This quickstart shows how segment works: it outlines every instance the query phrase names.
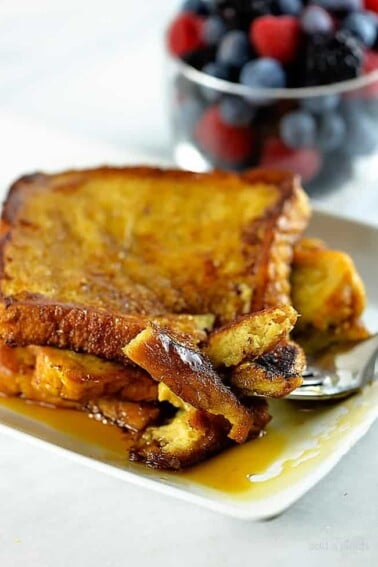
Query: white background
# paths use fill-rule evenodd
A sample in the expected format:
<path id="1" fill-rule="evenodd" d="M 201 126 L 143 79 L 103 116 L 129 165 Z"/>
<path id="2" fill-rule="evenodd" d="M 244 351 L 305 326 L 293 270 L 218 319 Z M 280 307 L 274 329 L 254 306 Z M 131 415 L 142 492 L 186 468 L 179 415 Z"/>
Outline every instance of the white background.
<path id="1" fill-rule="evenodd" d="M 224 566 L 273 565 L 372 566 L 378 564 L 378 450 L 378 427 L 373 427 L 366 437 L 348 454 L 331 474 L 282 516 L 268 522 L 253 524 L 229 519 L 126 484 L 19 441 L 0 436 L 0 567 L 59 567 L 68 566 L 115 567 L 127 565 L 186 566 Z M 131 151 L 158 161 L 169 159 L 168 130 L 164 114 L 162 33 L 177 3 L 172 0 L 131 1 L 127 0 L 1 0 L 0 5 L 0 184 L 2 189 L 17 175 L 40 168 L 49 169 L 109 161 L 121 162 Z M 328 197 L 323 206 L 377 222 L 377 193 L 373 193 L 370 202 L 345 196 Z"/>

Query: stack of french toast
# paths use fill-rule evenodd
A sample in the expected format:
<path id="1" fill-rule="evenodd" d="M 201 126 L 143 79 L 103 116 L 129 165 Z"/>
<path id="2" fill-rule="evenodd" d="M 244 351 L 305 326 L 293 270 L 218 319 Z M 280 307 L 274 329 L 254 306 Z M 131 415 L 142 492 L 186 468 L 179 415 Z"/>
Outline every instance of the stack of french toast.
<path id="1" fill-rule="evenodd" d="M 140 167 L 71 171 L 54 175 L 35 174 L 21 178 L 12 186 L 4 203 L 1 224 L 0 323 L 0 393 L 60 408 L 73 408 L 122 427 L 132 438 L 129 458 L 154 467 L 178 470 L 201 461 L 231 445 L 259 436 L 270 420 L 267 399 L 283 397 L 301 384 L 307 352 L 341 340 L 363 338 L 368 334 L 360 321 L 365 302 L 364 288 L 351 259 L 344 253 L 328 249 L 323 242 L 302 237 L 310 217 L 309 202 L 295 175 L 271 171 L 251 171 L 240 175 L 216 172 L 204 174 Z"/>

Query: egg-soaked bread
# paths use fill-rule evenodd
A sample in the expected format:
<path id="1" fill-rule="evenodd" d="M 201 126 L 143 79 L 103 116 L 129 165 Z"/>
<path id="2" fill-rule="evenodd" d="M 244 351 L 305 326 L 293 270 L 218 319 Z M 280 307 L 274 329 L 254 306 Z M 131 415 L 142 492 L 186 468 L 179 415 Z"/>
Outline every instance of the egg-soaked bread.
<path id="1" fill-rule="evenodd" d="M 0 336 L 7 342 L 17 345 L 39 344 L 85 352 L 114 360 L 125 360 L 122 348 L 145 327 L 147 321 L 165 319 L 176 329 L 180 325 L 193 336 L 198 326 L 192 315 L 213 314 L 217 325 L 232 321 L 238 316 L 280 303 L 289 303 L 289 273 L 294 244 L 307 224 L 309 213 L 308 201 L 294 176 L 285 173 L 255 171 L 240 175 L 221 173 L 200 174 L 145 168 L 104 168 L 51 175 L 36 174 L 21 179 L 13 185 L 4 206 L 2 219 Z"/>
<path id="2" fill-rule="evenodd" d="M 231 380 L 232 385 L 240 391 L 243 395 L 250 396 L 256 395 L 271 398 L 282 398 L 301 385 L 303 381 L 302 377 L 306 367 L 306 358 L 304 352 L 300 346 L 292 341 L 286 340 L 279 343 L 271 350 L 256 358 L 245 359 L 242 363 L 232 369 Z"/>
<path id="3" fill-rule="evenodd" d="M 364 285 L 352 258 L 345 252 L 328 248 L 322 241 L 312 238 L 304 238 L 295 246 L 294 253 L 293 267 L 291 275 L 291 295 L 294 307 L 300 315 L 295 331 L 295 338 L 300 341 L 308 354 L 318 351 L 335 343 L 340 343 L 350 340 L 361 340 L 367 338 L 369 334 L 361 319 L 366 305 L 366 294 Z"/>
<path id="4" fill-rule="evenodd" d="M 217 329 L 209 334 L 208 342 L 205 351 L 215 366 L 236 366 L 245 359 L 251 356 L 255 358 L 274 348 L 280 341 L 287 339 L 297 320 L 298 313 L 290 305 L 280 305 L 280 306 L 268 308 L 239 318 L 232 322 Z"/>
<path id="5" fill-rule="evenodd" d="M 135 432 L 143 431 L 146 427 L 157 421 L 161 413 L 157 400 L 157 384 L 139 369 L 124 366 L 119 364 L 101 360 L 89 355 L 78 354 L 49 347 L 21 347 L 11 348 L 0 342 L 0 394 L 7 396 L 17 396 L 33 402 L 65 409 L 74 409 L 88 412 L 98 419 L 116 424 L 125 429 Z"/>
<path id="6" fill-rule="evenodd" d="M 240 358 L 258 356 L 286 337 L 297 316 L 290 306 L 290 272 L 294 246 L 307 224 L 309 213 L 308 201 L 295 176 L 283 173 L 255 171 L 240 175 L 221 173 L 199 174 L 144 168 L 102 168 L 97 170 L 73 171 L 55 175 L 38 174 L 22 178 L 12 187 L 4 206 L 2 220 L 0 299 L 0 337 L 6 344 L 37 349 L 39 366 L 33 385 L 41 396 L 55 396 L 59 400 L 90 406 L 99 415 L 122 425 L 121 413 L 133 420 L 139 409 L 112 388 L 118 385 L 117 371 L 109 382 L 103 379 L 97 389 L 96 370 L 102 361 L 83 362 L 95 379 L 79 386 L 75 375 L 83 357 L 92 356 L 129 366 L 130 359 L 168 387 L 185 404 L 170 421 L 148 426 L 156 411 L 142 412 L 140 429 L 148 427 L 130 457 L 158 466 L 181 467 L 198 461 L 234 440 L 240 443 L 258 433 L 269 419 L 265 403 L 237 398 L 222 370 L 231 363 L 221 349 L 237 343 Z M 272 329 L 277 336 L 263 344 L 262 353 L 250 344 L 249 314 L 281 305 L 283 328 Z M 146 350 L 157 337 L 161 356 L 147 359 Z M 51 362 L 62 350 L 71 351 L 61 362 L 58 371 Z M 177 426 L 182 435 L 182 444 L 179 448 L 174 437 Z M 212 358 L 206 355 L 207 340 L 211 331 L 209 346 Z M 268 329 L 263 324 L 257 335 Z"/>
<path id="7" fill-rule="evenodd" d="M 230 426 L 228 422 L 220 416 L 208 413 L 197 409 L 185 402 L 171 391 L 162 381 L 159 385 L 159 400 L 167 402 L 178 410 L 176 414 L 160 426 L 150 425 L 139 437 L 131 448 L 130 453 L 130 460 L 143 462 L 154 468 L 163 468 L 176 470 L 184 468 L 203 460 L 231 445 L 228 435 Z M 250 398 L 248 402 L 248 409 L 252 426 L 248 434 L 249 439 L 258 436 L 270 420 L 267 402 L 260 398 Z"/>

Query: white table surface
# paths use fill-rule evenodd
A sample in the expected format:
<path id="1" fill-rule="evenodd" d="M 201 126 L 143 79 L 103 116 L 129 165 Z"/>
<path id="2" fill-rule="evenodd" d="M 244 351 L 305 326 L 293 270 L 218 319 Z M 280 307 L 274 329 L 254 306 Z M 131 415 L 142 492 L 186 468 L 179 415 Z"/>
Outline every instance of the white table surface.
<path id="1" fill-rule="evenodd" d="M 67 566 L 116 567 L 126 565 L 187 566 L 276 565 L 369 566 L 378 565 L 378 429 L 377 424 L 323 481 L 283 515 L 268 522 L 254 524 L 237 521 L 123 483 L 24 442 L 0 434 L 0 567 L 59 567 Z M 28 171 L 122 161 L 138 155 L 160 162 L 169 159 L 168 130 L 163 111 L 163 61 L 161 38 L 165 23 L 177 3 L 173 0 L 142 2 L 126 0 L 24 0 L 1 0 L 0 5 L 0 187 L 2 191 L 13 178 Z M 323 201 L 323 207 L 377 223 L 378 191 L 354 201 L 351 195 L 333 195 Z"/>

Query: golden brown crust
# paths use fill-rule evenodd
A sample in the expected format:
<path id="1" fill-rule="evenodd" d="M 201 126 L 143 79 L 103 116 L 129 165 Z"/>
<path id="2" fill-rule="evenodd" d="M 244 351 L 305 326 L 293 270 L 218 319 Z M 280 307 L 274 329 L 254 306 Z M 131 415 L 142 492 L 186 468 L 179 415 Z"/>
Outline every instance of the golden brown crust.
<path id="1" fill-rule="evenodd" d="M 251 396 L 256 395 L 275 398 L 280 398 L 287 395 L 302 384 L 303 380 L 302 376 L 306 366 L 306 361 L 304 352 L 297 344 L 292 341 L 284 341 L 275 347 L 271 352 L 267 352 L 262 356 L 253 360 L 247 360 L 242 363 L 233 369 L 231 379 L 232 385 L 242 392 L 245 395 Z"/>
<path id="2" fill-rule="evenodd" d="M 270 242 L 270 251 L 265 245 L 265 256 L 262 262 L 264 279 L 257 286 L 257 292 L 254 297 L 251 311 L 257 311 L 267 307 L 274 306 L 278 304 L 291 303 L 291 288 L 289 279 L 293 257 L 293 247 L 306 228 L 310 217 L 310 209 L 307 195 L 301 190 L 297 180 L 295 184 L 293 193 L 289 199 L 283 200 L 280 215 L 270 219 L 270 226 L 268 231 Z"/>
<path id="3" fill-rule="evenodd" d="M 246 440 L 253 425 L 250 414 L 247 410 L 237 399 L 230 389 L 225 386 L 208 358 L 192 345 L 179 340 L 167 330 L 159 328 L 155 325 L 150 325 L 125 347 L 125 352 L 132 361 L 146 370 L 155 380 L 165 383 L 177 396 L 197 409 L 225 417 L 232 426 L 228 436 L 240 443 Z"/>
<path id="4" fill-rule="evenodd" d="M 3 228 L 7 227 L 1 246 L 1 289 L 0 336 L 11 345 L 40 344 L 81 351 L 114 360 L 124 361 L 121 348 L 143 328 L 146 318 L 154 319 L 171 314 L 173 328 L 177 313 L 214 313 L 219 324 L 232 320 L 237 316 L 280 302 L 289 303 L 288 266 L 291 260 L 293 243 L 303 229 L 309 217 L 307 201 L 295 177 L 289 174 L 255 171 L 240 176 L 218 172 L 205 175 L 145 168 L 101 168 L 96 170 L 68 172 L 51 176 L 38 174 L 20 179 L 11 189 L 3 210 Z"/>

